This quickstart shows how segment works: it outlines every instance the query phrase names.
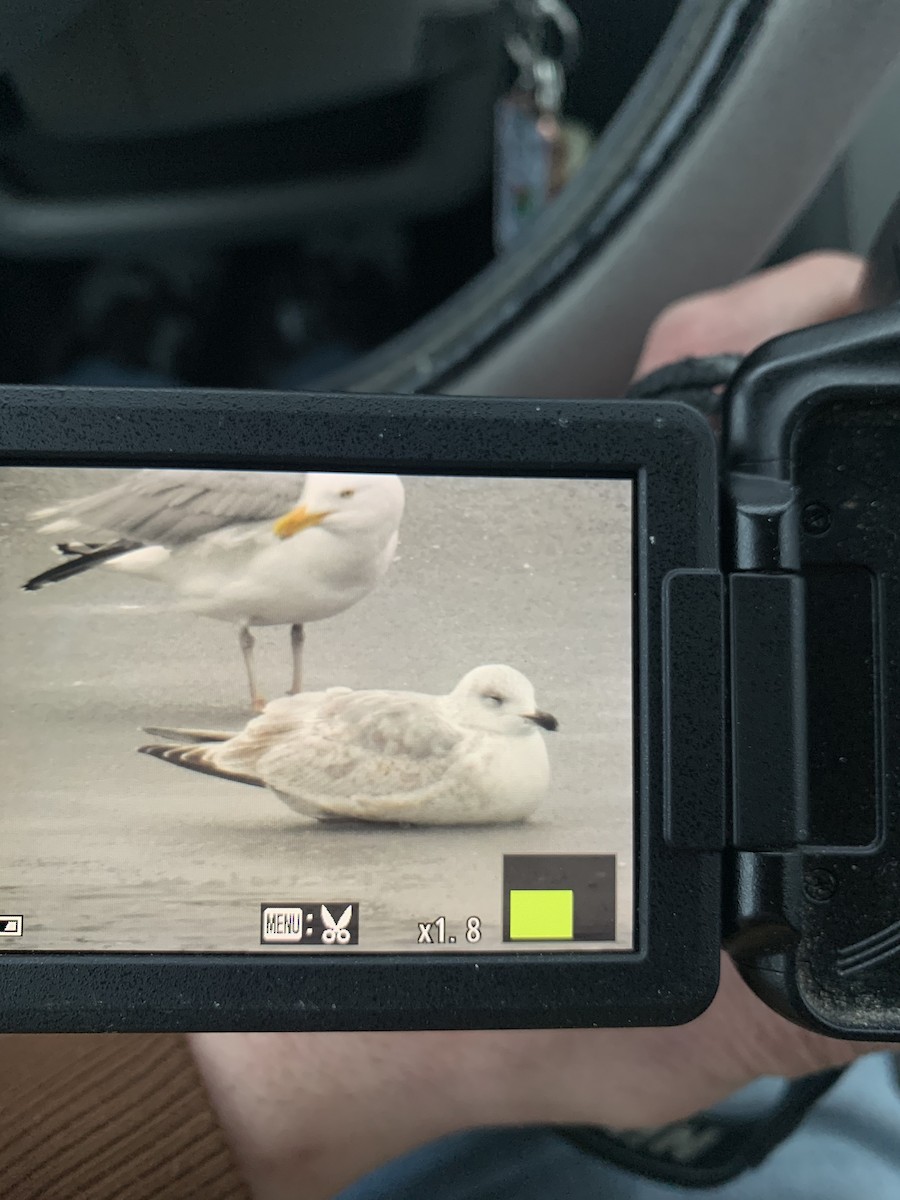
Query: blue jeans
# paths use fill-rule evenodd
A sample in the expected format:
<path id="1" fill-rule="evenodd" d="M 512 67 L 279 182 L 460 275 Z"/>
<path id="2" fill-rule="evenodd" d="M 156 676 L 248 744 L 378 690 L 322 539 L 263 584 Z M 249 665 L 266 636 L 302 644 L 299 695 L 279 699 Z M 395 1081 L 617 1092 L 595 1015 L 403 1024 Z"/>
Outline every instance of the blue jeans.
<path id="1" fill-rule="evenodd" d="M 720 1188 L 694 1191 L 640 1179 L 588 1156 L 547 1128 L 478 1131 L 449 1137 L 384 1166 L 341 1193 L 337 1200 L 680 1200 L 845 1200 L 856 1195 L 862 1200 L 896 1200 L 900 1195 L 900 1096 L 893 1078 L 893 1068 L 886 1056 L 878 1055 L 858 1062 L 812 1110 L 802 1125 L 759 1168 Z"/>

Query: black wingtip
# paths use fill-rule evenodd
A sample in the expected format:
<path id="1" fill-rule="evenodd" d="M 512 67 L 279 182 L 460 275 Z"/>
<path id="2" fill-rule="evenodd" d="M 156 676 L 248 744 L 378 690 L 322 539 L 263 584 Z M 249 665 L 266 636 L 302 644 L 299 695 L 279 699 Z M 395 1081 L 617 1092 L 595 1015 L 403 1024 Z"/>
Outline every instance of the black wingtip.
<path id="1" fill-rule="evenodd" d="M 68 543 L 64 543 L 57 547 L 59 552 L 68 555 L 65 561 L 47 570 L 27 581 L 21 588 L 25 591 L 37 591 L 49 584 L 59 582 L 127 553 L 139 547 L 140 543 L 123 539 L 114 543 L 96 548 L 87 548 L 83 552 Z"/>
<path id="2" fill-rule="evenodd" d="M 210 764 L 202 755 L 203 746 L 194 745 L 168 745 L 153 743 L 138 747 L 138 753 L 144 754 L 192 771 L 228 781 L 264 788 L 266 785 L 257 777 L 238 772 L 223 770 Z"/>
<path id="3" fill-rule="evenodd" d="M 158 739 L 162 739 L 170 744 L 203 744 L 223 742 L 235 736 L 235 732 L 191 729 L 161 726 L 147 726 L 140 729 L 141 733 Z"/>
<path id="4" fill-rule="evenodd" d="M 138 753 L 147 755 L 158 758 L 166 758 L 166 750 L 172 750 L 171 746 L 167 747 L 163 745 L 155 744 L 146 744 L 137 748 Z"/>

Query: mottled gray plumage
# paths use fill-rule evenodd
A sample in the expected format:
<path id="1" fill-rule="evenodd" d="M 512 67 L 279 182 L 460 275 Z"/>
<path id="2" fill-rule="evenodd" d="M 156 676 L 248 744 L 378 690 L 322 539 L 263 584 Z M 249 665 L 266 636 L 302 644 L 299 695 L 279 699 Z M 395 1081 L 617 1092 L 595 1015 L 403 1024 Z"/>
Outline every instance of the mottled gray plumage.
<path id="1" fill-rule="evenodd" d="M 421 825 L 485 824 L 523 820 L 531 814 L 548 791 L 549 776 L 548 754 L 538 729 L 555 730 L 555 718 L 536 709 L 534 689 L 526 677 L 506 664 L 487 664 L 469 671 L 450 693 L 443 696 L 391 691 L 352 691 L 343 687 L 276 700 L 238 734 L 157 728 L 152 733 L 180 743 L 142 745 L 140 752 L 192 771 L 272 790 L 288 807 L 307 817 Z"/>
<path id="2" fill-rule="evenodd" d="M 69 520 L 89 534 L 109 533 L 143 543 L 176 546 L 223 527 L 239 523 L 278 519 L 298 502 L 303 486 L 301 474 L 164 470 L 142 470 L 133 473 L 111 487 L 83 498 L 65 502 L 36 514 L 42 520 L 57 522 L 61 531 Z"/>

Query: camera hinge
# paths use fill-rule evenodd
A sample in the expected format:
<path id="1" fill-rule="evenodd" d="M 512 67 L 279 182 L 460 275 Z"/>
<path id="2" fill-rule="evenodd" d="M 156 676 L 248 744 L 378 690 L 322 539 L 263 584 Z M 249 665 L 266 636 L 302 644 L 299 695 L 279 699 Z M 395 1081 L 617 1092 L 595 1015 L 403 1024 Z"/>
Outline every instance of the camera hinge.
<path id="1" fill-rule="evenodd" d="M 730 842 L 736 849 L 758 851 L 792 850 L 808 840 L 808 765 L 805 644 L 805 581 L 798 573 L 733 573 L 728 580 L 729 595 L 731 810 Z"/>

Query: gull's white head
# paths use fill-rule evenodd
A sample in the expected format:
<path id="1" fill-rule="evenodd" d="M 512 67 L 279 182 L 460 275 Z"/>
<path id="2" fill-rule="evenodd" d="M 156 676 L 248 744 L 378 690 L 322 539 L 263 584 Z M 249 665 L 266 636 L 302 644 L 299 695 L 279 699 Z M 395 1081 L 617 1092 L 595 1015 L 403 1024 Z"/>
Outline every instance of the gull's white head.
<path id="1" fill-rule="evenodd" d="M 537 709 L 533 685 L 523 674 L 510 666 L 497 664 L 476 667 L 465 675 L 452 691 L 447 699 L 454 716 L 461 724 L 489 732 L 516 735 L 534 734 L 538 726 L 549 731 L 557 730 L 558 723 L 552 715 Z"/>
<path id="2" fill-rule="evenodd" d="M 405 495 L 402 483 L 396 475 L 364 474 L 308 473 L 298 506 L 278 519 L 273 526 L 274 533 L 281 539 L 287 539 L 308 528 L 321 526 L 335 533 L 373 533 L 383 530 L 385 544 L 396 533 L 403 515 Z"/>

